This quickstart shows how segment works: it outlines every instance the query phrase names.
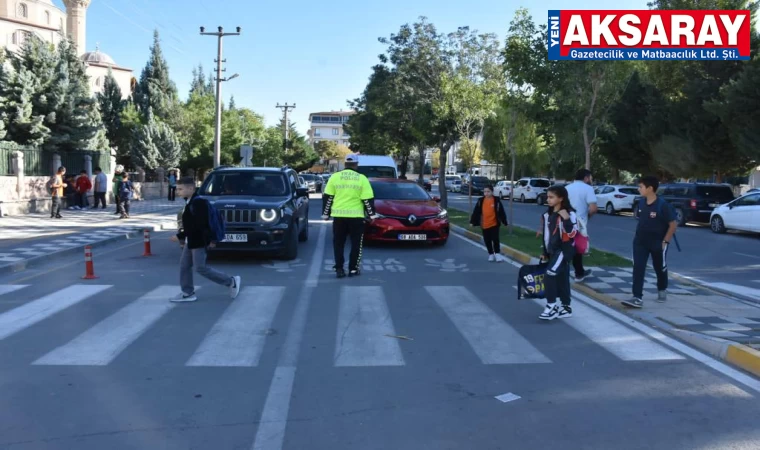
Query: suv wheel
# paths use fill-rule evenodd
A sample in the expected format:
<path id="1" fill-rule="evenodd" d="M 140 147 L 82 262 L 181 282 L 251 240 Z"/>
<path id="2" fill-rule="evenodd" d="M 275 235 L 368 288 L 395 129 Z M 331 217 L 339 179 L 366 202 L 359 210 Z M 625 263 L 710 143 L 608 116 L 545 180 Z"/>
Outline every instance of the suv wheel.
<path id="1" fill-rule="evenodd" d="M 306 215 L 307 219 L 304 228 L 299 234 L 298 238 L 299 242 L 304 242 L 308 241 L 309 235 L 308 209 Z"/>
<path id="2" fill-rule="evenodd" d="M 545 196 L 542 194 L 538 194 L 536 202 L 537 206 L 543 206 L 545 202 Z"/>
<path id="3" fill-rule="evenodd" d="M 676 208 L 675 211 L 676 216 L 676 220 L 678 224 L 678 226 L 685 226 L 687 222 L 685 216 L 684 211 L 680 208 Z"/>
<path id="4" fill-rule="evenodd" d="M 615 213 L 614 205 L 611 202 L 607 204 L 605 208 L 605 211 L 607 215 L 614 215 Z"/>
<path id="5" fill-rule="evenodd" d="M 724 223 L 723 218 L 718 215 L 714 215 L 711 221 L 711 229 L 714 233 L 723 234 L 721 233 L 726 233 L 727 230 Z"/>
<path id="6" fill-rule="evenodd" d="M 298 232 L 295 223 L 290 226 L 294 227 L 291 230 L 286 247 L 282 255 L 284 260 L 293 260 L 297 258 L 298 254 L 298 239 L 299 241 Z"/>
<path id="7" fill-rule="evenodd" d="M 526 201 L 525 195 L 523 194 L 521 194 L 521 203 L 525 203 Z"/>

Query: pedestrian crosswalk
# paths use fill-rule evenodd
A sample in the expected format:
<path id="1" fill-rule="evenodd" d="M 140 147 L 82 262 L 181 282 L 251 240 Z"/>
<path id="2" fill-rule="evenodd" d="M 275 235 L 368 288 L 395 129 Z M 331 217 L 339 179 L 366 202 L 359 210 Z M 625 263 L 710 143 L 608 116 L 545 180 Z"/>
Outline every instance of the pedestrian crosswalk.
<path id="1" fill-rule="evenodd" d="M 462 344 L 484 365 L 551 364 L 556 351 L 551 340 L 532 341 L 525 336 L 524 324 L 512 324 L 507 313 L 493 308 L 467 286 L 426 286 L 421 289 L 423 305 L 431 311 L 421 319 L 429 322 L 418 326 L 429 326 L 461 339 Z M 52 342 L 37 355 L 27 355 L 28 362 L 35 366 L 109 366 L 129 348 L 148 336 L 151 329 L 167 325 L 165 319 L 197 304 L 179 305 L 168 301 L 180 291 L 177 285 L 161 285 L 102 315 L 82 314 L 73 326 L 67 325 L 74 331 L 63 339 Z M 336 367 L 403 367 L 420 352 L 419 346 L 412 350 L 398 339 L 393 314 L 408 328 L 409 322 L 384 286 L 343 285 L 338 290 L 334 305 L 334 321 L 326 321 L 331 329 L 334 324 L 334 346 L 333 360 L 323 363 Z M 257 367 L 268 345 L 273 345 L 267 332 L 288 298 L 296 298 L 301 290 L 299 286 L 257 286 L 244 288 L 236 300 L 229 302 L 216 320 L 198 334 L 198 341 L 179 363 L 187 367 Z M 682 360 L 683 356 L 599 311 L 576 301 L 573 318 L 540 325 L 555 328 L 554 332 L 571 340 L 581 335 L 621 361 L 663 361 Z M 44 327 L 46 323 L 66 319 L 61 315 L 92 302 L 101 303 L 118 289 L 113 285 L 75 284 L 0 312 L 0 354 L 4 351 L 3 341 L 9 338 L 22 339 L 30 327 Z M 0 305 L 9 297 L 21 294 L 31 286 L 19 285 L 0 285 Z M 428 345 L 448 345 L 431 341 Z"/>

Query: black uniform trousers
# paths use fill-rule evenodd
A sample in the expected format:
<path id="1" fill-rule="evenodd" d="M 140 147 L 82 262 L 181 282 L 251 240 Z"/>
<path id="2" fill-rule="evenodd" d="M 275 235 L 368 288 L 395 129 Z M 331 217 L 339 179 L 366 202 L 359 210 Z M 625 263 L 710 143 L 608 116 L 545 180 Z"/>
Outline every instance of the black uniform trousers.
<path id="1" fill-rule="evenodd" d="M 344 268 L 345 260 L 344 252 L 346 240 L 350 237 L 351 241 L 351 249 L 349 259 L 349 270 L 359 270 L 359 266 L 361 261 L 363 238 L 365 223 L 363 218 L 345 218 L 337 217 L 333 219 L 333 244 L 335 264 L 336 269 Z"/>
<path id="2" fill-rule="evenodd" d="M 663 238 L 640 237 L 636 236 L 634 240 L 633 245 L 633 256 L 634 262 L 632 291 L 635 298 L 642 299 L 647 265 L 650 255 L 652 260 L 652 264 L 657 277 L 657 287 L 658 291 L 667 291 L 668 285 L 667 252 L 668 248 L 667 244 L 663 249 Z"/>

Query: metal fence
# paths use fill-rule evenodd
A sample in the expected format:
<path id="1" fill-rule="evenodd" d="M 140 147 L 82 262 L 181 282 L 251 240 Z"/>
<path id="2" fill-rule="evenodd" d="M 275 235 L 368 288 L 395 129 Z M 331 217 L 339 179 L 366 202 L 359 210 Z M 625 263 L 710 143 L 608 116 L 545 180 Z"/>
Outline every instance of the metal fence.
<path id="1" fill-rule="evenodd" d="M 20 150 L 24 155 L 24 174 L 30 176 L 51 176 L 58 168 L 53 166 L 53 158 L 54 152 L 46 151 L 36 147 L 20 146 L 8 141 L 0 143 L 0 176 L 14 176 L 12 160 L 15 152 Z M 85 168 L 85 155 L 92 155 L 92 168 L 100 167 L 106 173 L 110 173 L 110 155 L 108 151 L 75 150 L 77 151 L 60 151 L 61 163 L 70 172 L 77 173 Z"/>

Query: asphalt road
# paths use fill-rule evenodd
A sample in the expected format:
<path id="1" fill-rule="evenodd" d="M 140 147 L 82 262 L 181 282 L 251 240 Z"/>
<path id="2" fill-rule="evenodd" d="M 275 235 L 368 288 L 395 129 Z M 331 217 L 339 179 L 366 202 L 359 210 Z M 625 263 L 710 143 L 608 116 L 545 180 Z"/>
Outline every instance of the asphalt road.
<path id="1" fill-rule="evenodd" d="M 291 263 L 243 256 L 218 258 L 212 262 L 219 269 L 243 276 L 243 292 L 232 302 L 224 289 L 197 278 L 199 302 L 174 306 L 166 299 L 177 292 L 177 248 L 164 232 L 154 236 L 153 257 L 143 259 L 141 241 L 96 250 L 96 280 L 81 280 L 83 262 L 68 258 L 0 281 L 0 446 L 4 449 L 274 449 L 543 449 L 552 448 L 617 449 L 756 449 L 760 444 L 760 381 L 741 383 L 718 371 L 722 363 L 696 361 L 670 340 L 650 340 L 647 329 L 619 323 L 604 306 L 576 300 L 575 317 L 546 323 L 537 320 L 541 304 L 515 300 L 516 267 L 486 262 L 485 250 L 454 236 L 443 249 L 417 245 L 364 248 L 362 277 L 337 280 L 332 272 L 329 225 L 314 221 L 310 241 L 302 245 L 299 260 Z M 520 398 L 503 402 L 494 397 L 510 393 Z"/>
<path id="2" fill-rule="evenodd" d="M 760 235 L 732 233 L 721 235 L 713 233 L 706 224 L 702 226 L 690 224 L 686 227 L 679 227 L 676 235 L 683 251 L 678 252 L 673 245 L 668 256 L 669 267 L 671 271 L 709 283 L 725 283 L 738 285 L 741 291 L 747 293 L 746 288 L 753 290 L 760 301 Z M 636 227 L 636 221 L 629 212 L 613 216 L 599 213 L 589 221 L 589 229 L 591 246 L 618 254 L 627 258 L 631 258 L 631 246 Z M 525 204 L 514 202 L 514 224 L 537 230 L 543 208 L 531 203 Z M 449 193 L 449 205 L 460 209 L 469 210 L 469 203 L 467 195 Z M 502 202 L 507 209 L 509 203 L 506 199 Z M 437 185 L 433 187 L 434 194 L 438 194 Z"/>

